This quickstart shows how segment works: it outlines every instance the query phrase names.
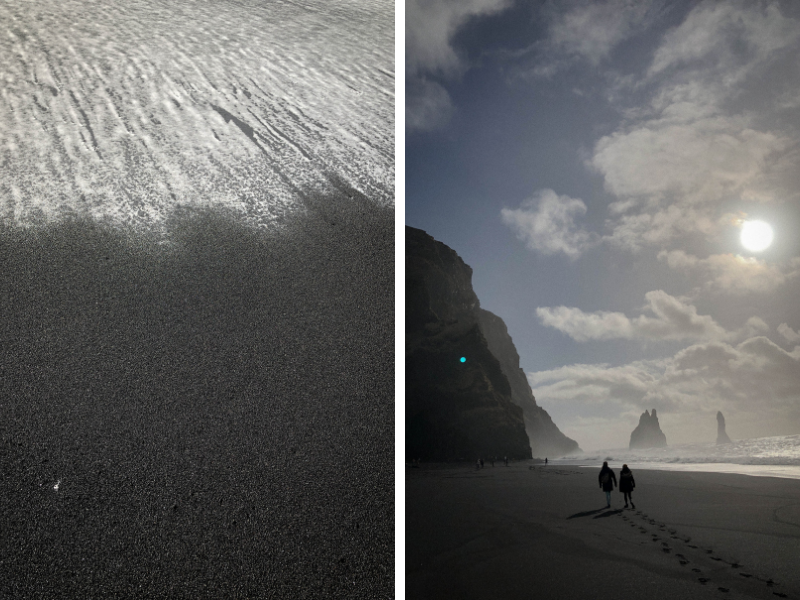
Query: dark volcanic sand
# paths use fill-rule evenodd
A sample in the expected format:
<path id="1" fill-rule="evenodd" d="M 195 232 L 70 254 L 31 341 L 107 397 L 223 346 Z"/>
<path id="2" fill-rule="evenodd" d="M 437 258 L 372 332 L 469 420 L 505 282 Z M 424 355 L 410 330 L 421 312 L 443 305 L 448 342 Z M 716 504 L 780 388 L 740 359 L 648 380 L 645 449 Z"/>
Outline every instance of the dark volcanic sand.
<path id="1" fill-rule="evenodd" d="M 0 237 L 0 598 L 390 598 L 394 592 L 394 211 L 343 196 L 310 202 L 308 216 L 295 218 L 282 233 L 254 233 L 230 218 L 212 212 L 174 219 L 170 247 L 81 221 L 23 232 L 6 228 Z"/>
<path id="2" fill-rule="evenodd" d="M 623 510 L 623 497 L 616 489 L 612 494 L 612 509 L 606 509 L 605 494 L 598 488 L 598 468 L 538 466 L 532 471 L 524 463 L 493 467 L 488 465 L 478 472 L 473 466 L 427 465 L 406 472 L 406 596 L 415 599 L 553 599 L 576 600 L 635 599 L 658 600 L 709 598 L 763 599 L 800 598 L 800 480 L 728 474 L 637 470 L 633 468 L 637 486 L 633 494 L 636 509 Z"/>

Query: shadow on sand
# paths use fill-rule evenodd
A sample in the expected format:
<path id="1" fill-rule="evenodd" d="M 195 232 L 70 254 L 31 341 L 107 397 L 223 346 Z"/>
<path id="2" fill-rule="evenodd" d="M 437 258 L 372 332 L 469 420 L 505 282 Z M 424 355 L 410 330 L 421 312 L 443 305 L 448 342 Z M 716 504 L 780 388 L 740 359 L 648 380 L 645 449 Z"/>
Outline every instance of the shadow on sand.
<path id="1" fill-rule="evenodd" d="M 608 510 L 605 512 L 594 517 L 592 518 L 596 519 L 599 518 L 603 518 L 619 514 L 623 512 L 623 509 L 618 509 L 616 510 Z"/>
<path id="2" fill-rule="evenodd" d="M 570 519 L 584 517 L 594 515 L 603 511 L 606 508 L 600 508 L 602 509 L 597 509 L 595 510 L 576 513 L 567 517 L 568 521 Z"/>

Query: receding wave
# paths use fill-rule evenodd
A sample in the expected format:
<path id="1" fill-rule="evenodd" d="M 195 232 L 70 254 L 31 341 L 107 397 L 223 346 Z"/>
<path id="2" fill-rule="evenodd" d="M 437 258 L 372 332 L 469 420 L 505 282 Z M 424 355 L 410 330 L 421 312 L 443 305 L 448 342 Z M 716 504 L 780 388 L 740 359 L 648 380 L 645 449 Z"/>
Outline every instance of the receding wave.
<path id="1" fill-rule="evenodd" d="M 269 224 L 302 207 L 303 195 L 323 193 L 344 185 L 385 206 L 394 204 L 394 4 L 383 0 L 329 2 L 314 0 L 159 2 L 155 0 L 27 2 L 0 0 L 0 169 L 0 219 L 20 224 L 57 220 L 65 214 L 79 214 L 125 224 L 160 224 L 176 206 L 233 209 L 252 222 Z"/>
<path id="2" fill-rule="evenodd" d="M 800 435 L 790 435 L 747 439 L 719 445 L 712 443 L 675 445 L 663 448 L 641 449 L 612 449 L 570 456 L 571 461 L 599 461 L 662 464 L 692 464 L 725 463 L 741 465 L 800 465 Z"/>

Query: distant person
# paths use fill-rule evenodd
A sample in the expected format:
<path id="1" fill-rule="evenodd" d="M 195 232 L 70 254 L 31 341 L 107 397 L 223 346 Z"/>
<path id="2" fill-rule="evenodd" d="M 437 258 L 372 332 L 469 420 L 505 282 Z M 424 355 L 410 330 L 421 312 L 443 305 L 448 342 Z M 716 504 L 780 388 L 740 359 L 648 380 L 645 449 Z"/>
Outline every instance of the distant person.
<path id="1" fill-rule="evenodd" d="M 547 466 L 548 462 L 548 458 L 546 456 L 545 462 L 545 466 Z"/>
<path id="2" fill-rule="evenodd" d="M 610 508 L 610 501 L 611 493 L 616 485 L 616 477 L 612 469 L 609 467 L 607 462 L 604 462 L 598 477 L 600 486 L 606 494 L 607 504 L 607 508 Z"/>
<path id="3" fill-rule="evenodd" d="M 484 466 L 484 461 L 481 457 L 480 462 L 480 467 L 483 468 Z"/>
<path id="4" fill-rule="evenodd" d="M 506 468 L 508 465 L 508 457 L 506 456 L 504 456 L 504 461 Z"/>
<path id="5" fill-rule="evenodd" d="M 633 489 L 635 488 L 635 481 L 632 472 L 625 463 L 620 474 L 618 490 L 624 494 L 625 504 L 626 509 L 628 506 L 628 500 L 630 500 L 631 507 L 635 509 L 631 494 Z"/>
<path id="6" fill-rule="evenodd" d="M 476 470 L 479 470 L 481 467 L 480 460 L 479 458 L 476 462 Z"/>
<path id="7" fill-rule="evenodd" d="M 491 465 L 494 469 L 495 465 L 495 462 L 496 458 L 494 457 L 493 457 L 490 459 Z"/>

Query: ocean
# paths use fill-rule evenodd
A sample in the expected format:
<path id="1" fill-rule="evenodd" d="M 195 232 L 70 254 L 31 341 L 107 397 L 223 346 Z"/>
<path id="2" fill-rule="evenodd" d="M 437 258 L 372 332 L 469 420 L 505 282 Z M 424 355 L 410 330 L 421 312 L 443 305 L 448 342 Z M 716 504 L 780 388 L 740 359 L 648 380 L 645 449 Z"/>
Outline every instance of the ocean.
<path id="1" fill-rule="evenodd" d="M 554 464 L 595 466 L 599 467 L 603 461 L 608 461 L 610 466 L 617 469 L 626 463 L 630 468 L 733 473 L 738 473 L 757 476 L 770 476 L 800 479 L 800 435 L 790 435 L 747 439 L 719 445 L 712 443 L 674 445 L 663 448 L 639 449 L 610 449 L 569 456 L 550 461 Z"/>

